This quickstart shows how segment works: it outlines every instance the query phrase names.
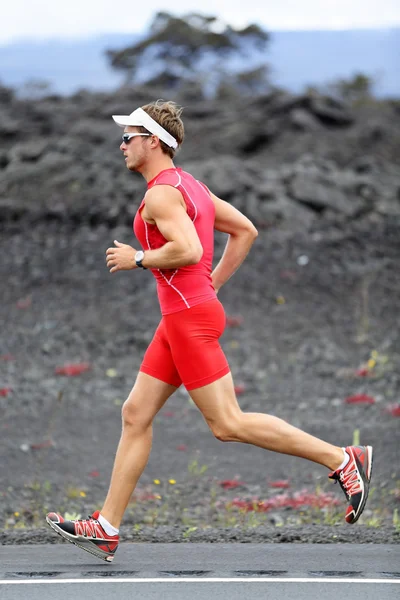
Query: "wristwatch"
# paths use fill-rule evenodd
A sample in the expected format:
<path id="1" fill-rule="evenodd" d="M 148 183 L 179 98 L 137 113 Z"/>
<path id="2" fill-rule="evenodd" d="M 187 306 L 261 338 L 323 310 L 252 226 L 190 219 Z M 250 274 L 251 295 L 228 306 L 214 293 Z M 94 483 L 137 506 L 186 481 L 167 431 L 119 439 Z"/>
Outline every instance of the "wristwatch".
<path id="1" fill-rule="evenodd" d="M 144 258 L 144 251 L 140 250 L 135 253 L 135 260 L 137 267 L 139 267 L 145 270 L 147 268 L 142 265 L 142 262 Z"/>

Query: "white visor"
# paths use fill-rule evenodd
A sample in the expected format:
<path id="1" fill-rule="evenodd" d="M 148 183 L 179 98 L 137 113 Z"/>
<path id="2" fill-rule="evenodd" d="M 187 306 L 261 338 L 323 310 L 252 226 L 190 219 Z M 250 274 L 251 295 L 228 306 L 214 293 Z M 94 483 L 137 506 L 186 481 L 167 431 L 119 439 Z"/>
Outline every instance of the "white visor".
<path id="1" fill-rule="evenodd" d="M 143 126 L 150 132 L 158 137 L 170 147 L 175 149 L 179 146 L 177 140 L 141 108 L 138 108 L 129 115 L 113 115 L 112 118 L 120 127 L 132 126 L 133 127 Z"/>

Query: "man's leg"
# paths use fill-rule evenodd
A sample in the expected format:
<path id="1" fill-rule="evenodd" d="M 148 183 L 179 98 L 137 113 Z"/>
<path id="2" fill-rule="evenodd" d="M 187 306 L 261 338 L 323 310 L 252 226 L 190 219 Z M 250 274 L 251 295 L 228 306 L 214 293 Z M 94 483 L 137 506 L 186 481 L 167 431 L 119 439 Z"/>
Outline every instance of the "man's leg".
<path id="1" fill-rule="evenodd" d="M 96 511 L 86 519 L 68 520 L 58 513 L 53 512 L 47 513 L 46 520 L 50 527 L 61 536 L 86 551 L 108 562 L 112 562 L 119 544 L 119 526 L 130 498 L 139 478 L 145 467 L 150 453 L 152 440 L 152 423 L 155 416 L 169 397 L 177 388 L 143 372 L 139 372 L 136 382 L 122 410 L 123 425 L 121 438 L 116 455 L 115 462 L 108 494 L 102 511 Z"/>
<path id="2" fill-rule="evenodd" d="M 108 562 L 113 561 L 119 542 L 119 526 L 136 484 L 146 465 L 150 453 L 152 441 L 152 424 L 155 416 L 171 395 L 182 383 L 174 363 L 168 341 L 165 335 L 163 318 L 162 319 L 146 352 L 134 386 L 122 409 L 123 424 L 121 437 L 117 451 L 108 495 L 101 511 L 96 511 L 86 519 L 70 520 L 55 512 L 48 513 L 46 520 L 50 527 L 64 538 L 90 553 Z"/>
<path id="3" fill-rule="evenodd" d="M 259 413 L 243 413 L 240 409 L 235 394 L 231 374 L 227 375 L 208 385 L 190 391 L 190 395 L 203 414 L 215 436 L 222 441 L 235 441 L 251 444 L 277 452 L 298 456 L 326 466 L 332 471 L 329 476 L 333 480 L 338 481 L 348 501 L 345 519 L 347 523 L 355 523 L 363 512 L 368 497 L 372 468 L 373 446 L 347 446 L 344 453 L 343 448 L 337 447 L 312 436 L 276 417 Z"/>
<path id="4" fill-rule="evenodd" d="M 109 489 L 104 505 L 100 512 L 103 517 L 113 526 L 118 529 L 129 501 L 139 479 L 147 463 L 151 449 L 152 441 L 152 424 L 154 417 L 177 388 L 161 381 L 143 372 L 139 372 L 136 382 L 126 401 L 123 406 L 122 413 L 123 426 L 121 436 L 116 455 Z"/>
<path id="5" fill-rule="evenodd" d="M 337 469 L 343 462 L 344 454 L 342 449 L 319 439 L 291 425 L 277 417 L 260 413 L 242 413 L 236 398 L 231 372 L 220 379 L 208 385 L 189 392 L 193 400 L 202 413 L 215 436 L 222 441 L 231 441 L 249 443 L 273 451 L 305 458 L 325 466 L 333 471 Z"/>

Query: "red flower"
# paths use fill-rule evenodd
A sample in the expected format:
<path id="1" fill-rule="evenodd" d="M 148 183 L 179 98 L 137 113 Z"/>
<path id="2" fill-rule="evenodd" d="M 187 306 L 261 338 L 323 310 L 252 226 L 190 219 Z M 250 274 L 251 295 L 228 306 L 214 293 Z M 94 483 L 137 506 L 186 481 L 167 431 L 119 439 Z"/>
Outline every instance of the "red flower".
<path id="1" fill-rule="evenodd" d="M 96 470 L 94 470 L 90 472 L 89 475 L 91 477 L 97 477 L 99 476 L 99 472 Z"/>
<path id="2" fill-rule="evenodd" d="M 310 493 L 306 491 L 300 491 L 291 496 L 285 493 L 274 497 L 264 501 L 255 498 L 251 500 L 241 500 L 236 498 L 229 504 L 247 512 L 253 511 L 258 512 L 266 512 L 273 509 L 288 507 L 295 509 L 306 505 L 309 506 L 322 508 L 328 506 L 336 506 L 341 504 L 341 501 L 327 493 L 318 494 Z"/>
<path id="3" fill-rule="evenodd" d="M 143 502 L 150 500 L 154 500 L 159 499 L 156 494 L 151 493 L 147 493 L 143 492 L 145 493 L 134 493 L 133 495 L 133 499 L 138 501 Z"/>
<path id="4" fill-rule="evenodd" d="M 374 404 L 376 400 L 372 397 L 365 394 L 355 394 L 357 395 L 350 396 L 345 399 L 345 403 L 350 404 Z"/>
<path id="5" fill-rule="evenodd" d="M 234 386 L 234 390 L 237 395 L 239 395 L 245 392 L 245 385 L 243 384 L 238 384 Z"/>
<path id="6" fill-rule="evenodd" d="M 38 443 L 33 443 L 30 445 L 31 449 L 35 449 L 34 450 L 45 448 L 52 447 L 54 444 L 52 440 L 48 439 Z"/>
<path id="7" fill-rule="evenodd" d="M 282 488 L 280 489 L 288 488 L 290 487 L 290 483 L 289 480 L 277 480 L 269 483 L 269 486 L 275 488 Z"/>
<path id="8" fill-rule="evenodd" d="M 8 387 L 3 387 L 5 388 L 0 388 L 0 396 L 5 397 L 6 397 L 12 392 L 12 388 Z"/>
<path id="9" fill-rule="evenodd" d="M 15 360 L 15 357 L 13 355 L 9 354 L 3 354 L 5 355 L 0 355 L 0 360 L 5 361 L 11 361 Z"/>
<path id="10" fill-rule="evenodd" d="M 297 273 L 294 271 L 288 270 L 284 270 L 280 272 L 280 277 L 283 279 L 287 279 L 293 281 L 295 281 L 297 278 Z"/>
<path id="11" fill-rule="evenodd" d="M 32 302 L 32 301 L 31 297 L 28 297 L 18 300 L 16 304 L 17 308 L 22 309 L 26 309 L 30 307 Z"/>
<path id="12" fill-rule="evenodd" d="M 390 414 L 395 417 L 400 417 L 400 404 L 394 404 L 387 407 L 385 412 L 389 413 Z"/>
<path id="13" fill-rule="evenodd" d="M 225 489 L 234 489 L 238 487 L 244 486 L 246 485 L 245 483 L 234 479 L 235 480 L 224 480 L 219 482 L 220 485 Z"/>
<path id="14" fill-rule="evenodd" d="M 85 362 L 81 363 L 67 364 L 61 367 L 57 367 L 54 372 L 59 375 L 71 376 L 75 376 L 79 375 L 84 372 L 90 370 L 90 364 Z"/>
<path id="15" fill-rule="evenodd" d="M 361 368 L 356 371 L 356 375 L 360 377 L 365 377 L 369 375 L 370 373 L 369 369 L 365 367 Z"/>
<path id="16" fill-rule="evenodd" d="M 187 450 L 187 446 L 185 444 L 181 444 L 176 447 L 176 450 L 182 451 L 186 451 Z"/>
<path id="17" fill-rule="evenodd" d="M 237 327 L 243 324 L 244 319 L 243 318 L 241 315 L 236 315 L 238 316 L 227 316 L 226 319 L 226 325 L 229 327 Z"/>

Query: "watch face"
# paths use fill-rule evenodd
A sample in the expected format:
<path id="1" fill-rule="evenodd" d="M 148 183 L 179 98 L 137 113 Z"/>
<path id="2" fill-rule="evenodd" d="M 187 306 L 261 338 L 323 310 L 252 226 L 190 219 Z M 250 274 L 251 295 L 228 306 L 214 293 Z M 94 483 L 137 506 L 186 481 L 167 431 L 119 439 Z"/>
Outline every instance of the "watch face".
<path id="1" fill-rule="evenodd" d="M 144 252 L 142 251 L 138 251 L 137 253 L 136 251 L 135 257 L 135 261 L 139 261 L 143 260 L 144 256 Z"/>

